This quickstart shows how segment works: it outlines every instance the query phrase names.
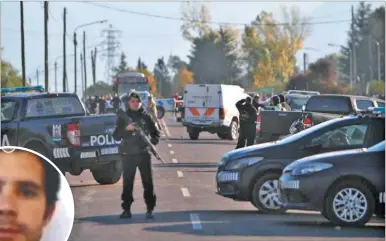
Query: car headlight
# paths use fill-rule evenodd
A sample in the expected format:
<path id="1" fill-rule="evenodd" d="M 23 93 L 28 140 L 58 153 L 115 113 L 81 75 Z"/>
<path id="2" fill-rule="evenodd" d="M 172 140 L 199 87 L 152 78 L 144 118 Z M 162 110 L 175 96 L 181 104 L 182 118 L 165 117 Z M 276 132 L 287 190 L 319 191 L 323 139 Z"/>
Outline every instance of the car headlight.
<path id="1" fill-rule="evenodd" d="M 322 171 L 330 168 L 334 166 L 333 165 L 329 163 L 311 163 L 313 164 L 302 165 L 293 169 L 292 171 L 292 175 L 304 175 L 308 174 Z"/>
<path id="2" fill-rule="evenodd" d="M 247 166 L 250 166 L 262 160 L 264 158 L 262 157 L 251 157 L 249 158 L 242 159 L 231 161 L 225 166 L 226 171 L 227 170 L 235 170 L 240 169 Z"/>

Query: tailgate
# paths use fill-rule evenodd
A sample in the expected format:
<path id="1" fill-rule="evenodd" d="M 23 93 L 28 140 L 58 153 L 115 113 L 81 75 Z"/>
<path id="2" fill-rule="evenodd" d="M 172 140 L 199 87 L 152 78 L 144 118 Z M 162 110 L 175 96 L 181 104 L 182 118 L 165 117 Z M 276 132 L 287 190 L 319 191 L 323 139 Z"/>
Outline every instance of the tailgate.
<path id="1" fill-rule="evenodd" d="M 267 134 L 286 135 L 290 134 L 289 129 L 293 122 L 297 120 L 302 114 L 302 112 L 294 111 L 296 112 L 277 111 L 263 110 L 260 112 L 261 120 L 261 133 Z"/>
<path id="2" fill-rule="evenodd" d="M 88 116 L 80 120 L 80 126 L 81 144 L 82 148 L 90 147 L 90 149 L 95 149 L 95 147 L 104 147 L 108 149 L 102 149 L 101 152 L 102 155 L 107 154 L 117 154 L 118 150 L 117 146 L 118 146 L 120 142 L 114 140 L 112 135 L 115 129 L 116 123 L 116 118 L 117 118 L 115 114 L 107 114 L 109 115 L 97 116 Z"/>
<path id="3" fill-rule="evenodd" d="M 311 115 L 312 121 L 312 125 L 316 125 L 324 122 L 330 120 L 341 117 L 342 115 L 333 114 L 321 113 L 312 112 Z"/>
<path id="4" fill-rule="evenodd" d="M 185 122 L 187 122 L 199 125 L 210 125 L 219 121 L 220 97 L 221 93 L 219 85 L 187 85 L 185 88 L 184 100 L 185 108 Z"/>

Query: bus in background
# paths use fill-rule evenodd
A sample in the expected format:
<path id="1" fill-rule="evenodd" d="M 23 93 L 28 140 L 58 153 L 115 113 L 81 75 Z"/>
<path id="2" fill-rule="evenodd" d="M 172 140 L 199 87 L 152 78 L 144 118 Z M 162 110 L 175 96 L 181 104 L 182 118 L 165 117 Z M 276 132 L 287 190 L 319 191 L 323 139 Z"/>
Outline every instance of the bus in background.
<path id="1" fill-rule="evenodd" d="M 118 94 L 118 96 L 122 96 L 120 95 L 133 91 L 131 90 L 142 91 L 146 91 L 150 92 L 151 89 L 149 83 L 148 79 L 143 73 L 137 72 L 127 72 L 123 73 L 119 73 L 117 76 L 115 81 L 113 85 L 113 92 Z"/>

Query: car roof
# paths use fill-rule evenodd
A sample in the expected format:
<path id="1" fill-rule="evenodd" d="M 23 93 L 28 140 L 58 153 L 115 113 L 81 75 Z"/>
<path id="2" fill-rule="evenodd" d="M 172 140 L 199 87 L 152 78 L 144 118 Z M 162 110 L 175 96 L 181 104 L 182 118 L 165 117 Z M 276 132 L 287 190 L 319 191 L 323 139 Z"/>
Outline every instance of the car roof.
<path id="1" fill-rule="evenodd" d="M 26 92 L 22 93 L 13 93 L 7 94 L 1 97 L 3 99 L 29 99 L 43 97 L 57 96 L 58 97 L 77 96 L 76 94 L 72 93 L 57 93 L 39 92 Z"/>

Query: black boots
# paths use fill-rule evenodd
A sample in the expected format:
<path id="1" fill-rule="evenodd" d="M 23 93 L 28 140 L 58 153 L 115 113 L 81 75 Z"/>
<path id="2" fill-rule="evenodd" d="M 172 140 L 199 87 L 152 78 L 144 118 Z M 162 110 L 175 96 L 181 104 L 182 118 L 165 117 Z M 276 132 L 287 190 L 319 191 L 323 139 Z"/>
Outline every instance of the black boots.
<path id="1" fill-rule="evenodd" d="M 131 219 L 132 215 L 130 211 L 131 210 L 124 210 L 120 216 L 121 219 Z"/>
<path id="2" fill-rule="evenodd" d="M 131 219 L 132 217 L 132 215 L 130 211 L 129 210 L 125 210 L 121 213 L 120 218 L 121 219 Z M 146 218 L 148 219 L 152 219 L 154 218 L 153 211 L 151 210 L 147 210 L 146 214 Z"/>

